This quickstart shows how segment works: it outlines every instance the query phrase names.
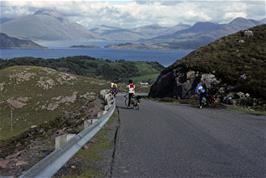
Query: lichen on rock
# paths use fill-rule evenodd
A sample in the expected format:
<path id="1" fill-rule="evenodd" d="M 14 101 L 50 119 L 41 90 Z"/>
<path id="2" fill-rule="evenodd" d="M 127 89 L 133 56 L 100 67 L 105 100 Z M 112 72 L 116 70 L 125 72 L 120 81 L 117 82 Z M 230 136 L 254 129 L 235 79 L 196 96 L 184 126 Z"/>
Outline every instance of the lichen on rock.
<path id="1" fill-rule="evenodd" d="M 46 77 L 40 77 L 40 79 L 37 83 L 37 86 L 45 90 L 52 88 L 56 85 L 55 81 L 53 79 Z"/>
<path id="2" fill-rule="evenodd" d="M 5 82 L 1 83 L 0 84 L 0 92 L 2 92 L 4 90 Z"/>
<path id="3" fill-rule="evenodd" d="M 27 101 L 28 102 L 30 98 L 28 97 L 20 97 L 16 98 L 12 97 L 12 98 L 7 99 L 6 103 L 13 108 L 16 109 L 22 108 L 27 105 Z"/>
<path id="4" fill-rule="evenodd" d="M 52 102 L 47 104 L 48 105 L 45 105 L 41 106 L 42 111 L 43 110 L 45 109 L 49 111 L 53 111 L 57 109 L 60 105 L 65 104 L 71 103 L 75 103 L 75 102 L 77 99 L 78 92 L 74 91 L 76 92 L 73 92 L 71 96 L 59 96 L 51 98 Z"/>
<path id="5" fill-rule="evenodd" d="M 12 74 L 9 76 L 10 80 L 15 80 L 17 84 L 21 82 L 28 81 L 36 76 L 36 74 L 34 73 L 28 72 L 22 71 L 24 72 L 16 73 Z"/>

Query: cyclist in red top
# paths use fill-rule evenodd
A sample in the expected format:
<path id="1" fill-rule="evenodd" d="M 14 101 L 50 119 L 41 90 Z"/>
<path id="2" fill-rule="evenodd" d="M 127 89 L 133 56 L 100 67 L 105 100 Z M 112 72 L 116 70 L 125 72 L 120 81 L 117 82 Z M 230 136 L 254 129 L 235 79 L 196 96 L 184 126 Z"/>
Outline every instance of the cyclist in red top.
<path id="1" fill-rule="evenodd" d="M 134 96 L 135 92 L 135 85 L 132 80 L 129 80 L 129 84 L 127 85 L 128 91 L 128 107 L 130 107 L 132 97 Z"/>

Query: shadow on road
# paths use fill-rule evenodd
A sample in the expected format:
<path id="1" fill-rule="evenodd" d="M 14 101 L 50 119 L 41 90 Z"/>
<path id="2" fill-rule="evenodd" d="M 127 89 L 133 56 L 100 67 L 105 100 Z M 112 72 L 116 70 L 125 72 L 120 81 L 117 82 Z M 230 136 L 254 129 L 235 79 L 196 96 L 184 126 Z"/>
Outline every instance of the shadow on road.
<path id="1" fill-rule="evenodd" d="M 134 108 L 132 107 L 120 106 L 118 104 L 117 107 L 119 109 L 124 109 L 129 110 Z"/>

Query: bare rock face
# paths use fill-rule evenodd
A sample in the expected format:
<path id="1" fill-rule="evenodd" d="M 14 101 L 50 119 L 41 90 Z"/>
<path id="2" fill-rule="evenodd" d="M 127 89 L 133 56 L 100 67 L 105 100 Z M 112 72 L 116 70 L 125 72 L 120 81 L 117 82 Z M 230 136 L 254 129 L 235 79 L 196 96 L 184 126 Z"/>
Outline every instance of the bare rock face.
<path id="1" fill-rule="evenodd" d="M 54 102 L 49 103 L 47 106 L 46 108 L 46 106 L 42 106 L 42 109 L 45 109 L 49 111 L 53 111 L 57 109 L 61 104 L 74 103 L 75 103 L 75 100 L 76 102 L 78 96 L 78 92 L 75 91 L 71 96 L 63 96 L 53 97 L 52 100 Z"/>
<path id="2" fill-rule="evenodd" d="M 30 80 L 36 76 L 36 74 L 32 73 L 31 73 L 24 71 L 25 72 L 15 73 L 11 75 L 10 76 L 10 80 L 15 80 L 17 84 L 25 81 L 29 81 Z"/>
<path id="3" fill-rule="evenodd" d="M 27 101 L 28 102 L 30 98 L 28 97 L 20 97 L 16 98 L 12 97 L 13 98 L 9 98 L 6 102 L 8 105 L 15 109 L 23 108 L 23 107 L 27 105 Z"/>
<path id="4" fill-rule="evenodd" d="M 194 91 L 198 83 L 202 80 L 206 85 L 209 90 L 215 89 L 219 83 L 220 85 L 220 81 L 216 78 L 214 74 L 208 73 L 200 73 L 200 72 L 189 69 L 186 65 L 180 64 L 174 69 L 161 74 L 157 80 L 152 86 L 149 95 L 152 97 L 168 97 L 185 98 L 189 98 L 193 95 L 195 94 Z"/>

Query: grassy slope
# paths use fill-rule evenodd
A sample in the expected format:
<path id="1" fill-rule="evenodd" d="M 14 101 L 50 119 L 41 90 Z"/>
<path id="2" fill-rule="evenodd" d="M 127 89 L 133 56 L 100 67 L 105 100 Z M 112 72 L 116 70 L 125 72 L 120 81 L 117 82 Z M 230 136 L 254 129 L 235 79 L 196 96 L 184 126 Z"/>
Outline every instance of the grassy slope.
<path id="1" fill-rule="evenodd" d="M 136 77 L 131 78 L 136 82 L 134 83 L 138 83 L 144 81 L 155 81 L 159 74 L 160 73 L 155 73 L 153 74 L 149 74 Z"/>
<path id="2" fill-rule="evenodd" d="M 52 69 L 40 67 L 14 66 L 0 70 L 0 83 L 4 84 L 3 89 L 0 93 L 0 103 L 2 102 L 0 109 L 0 129 L 0 141 L 19 134 L 26 130 L 33 125 L 36 125 L 53 119 L 60 115 L 62 115 L 64 111 L 70 111 L 82 106 L 88 99 L 82 98 L 79 96 L 89 92 L 98 93 L 99 90 L 107 87 L 107 82 L 92 78 L 70 75 L 74 79 L 70 80 L 63 79 L 68 76 L 64 73 L 58 72 Z M 14 128 L 12 132 L 10 128 L 10 109 L 5 101 L 13 97 L 15 100 L 19 97 L 28 97 L 29 99 L 22 108 L 13 109 Z M 72 96 L 74 92 L 78 92 L 76 102 L 67 102 L 59 104 L 58 108 L 52 111 L 47 110 L 48 105 L 56 103 L 56 100 L 51 98 L 60 96 L 64 97 L 68 97 Z M 45 89 L 37 85 L 41 80 L 42 76 L 46 81 L 49 79 L 54 81 L 55 85 L 51 85 L 49 89 Z M 29 73 L 33 75 L 27 80 L 18 81 L 18 77 L 10 77 L 15 74 L 29 74 Z M 95 94 L 91 93 L 91 99 L 95 98 Z"/>
<path id="3" fill-rule="evenodd" d="M 190 69 L 213 73 L 227 84 L 236 85 L 240 86 L 239 90 L 245 92 L 251 93 L 253 96 L 262 98 L 266 99 L 266 41 L 266 25 L 262 25 L 251 29 L 254 33 L 254 37 L 249 38 L 241 37 L 240 33 L 236 33 L 220 39 L 215 42 L 208 45 L 200 48 L 196 50 L 187 56 L 182 60 L 178 61 L 163 72 L 163 73 L 172 70 L 180 64 L 186 64 Z M 239 82 L 240 75 L 244 73 L 246 74 L 247 78 L 244 82 Z M 239 42 L 242 38 L 245 42 L 243 43 Z"/>
<path id="4" fill-rule="evenodd" d="M 55 177 L 70 178 L 75 178 L 96 177 L 107 177 L 109 174 L 109 167 L 111 164 L 114 144 L 115 134 L 119 126 L 118 114 L 116 110 L 113 115 L 107 123 L 96 135 L 91 142 L 87 144 L 88 149 L 82 149 L 63 167 Z M 78 169 L 71 169 L 71 165 L 75 165 Z"/>

